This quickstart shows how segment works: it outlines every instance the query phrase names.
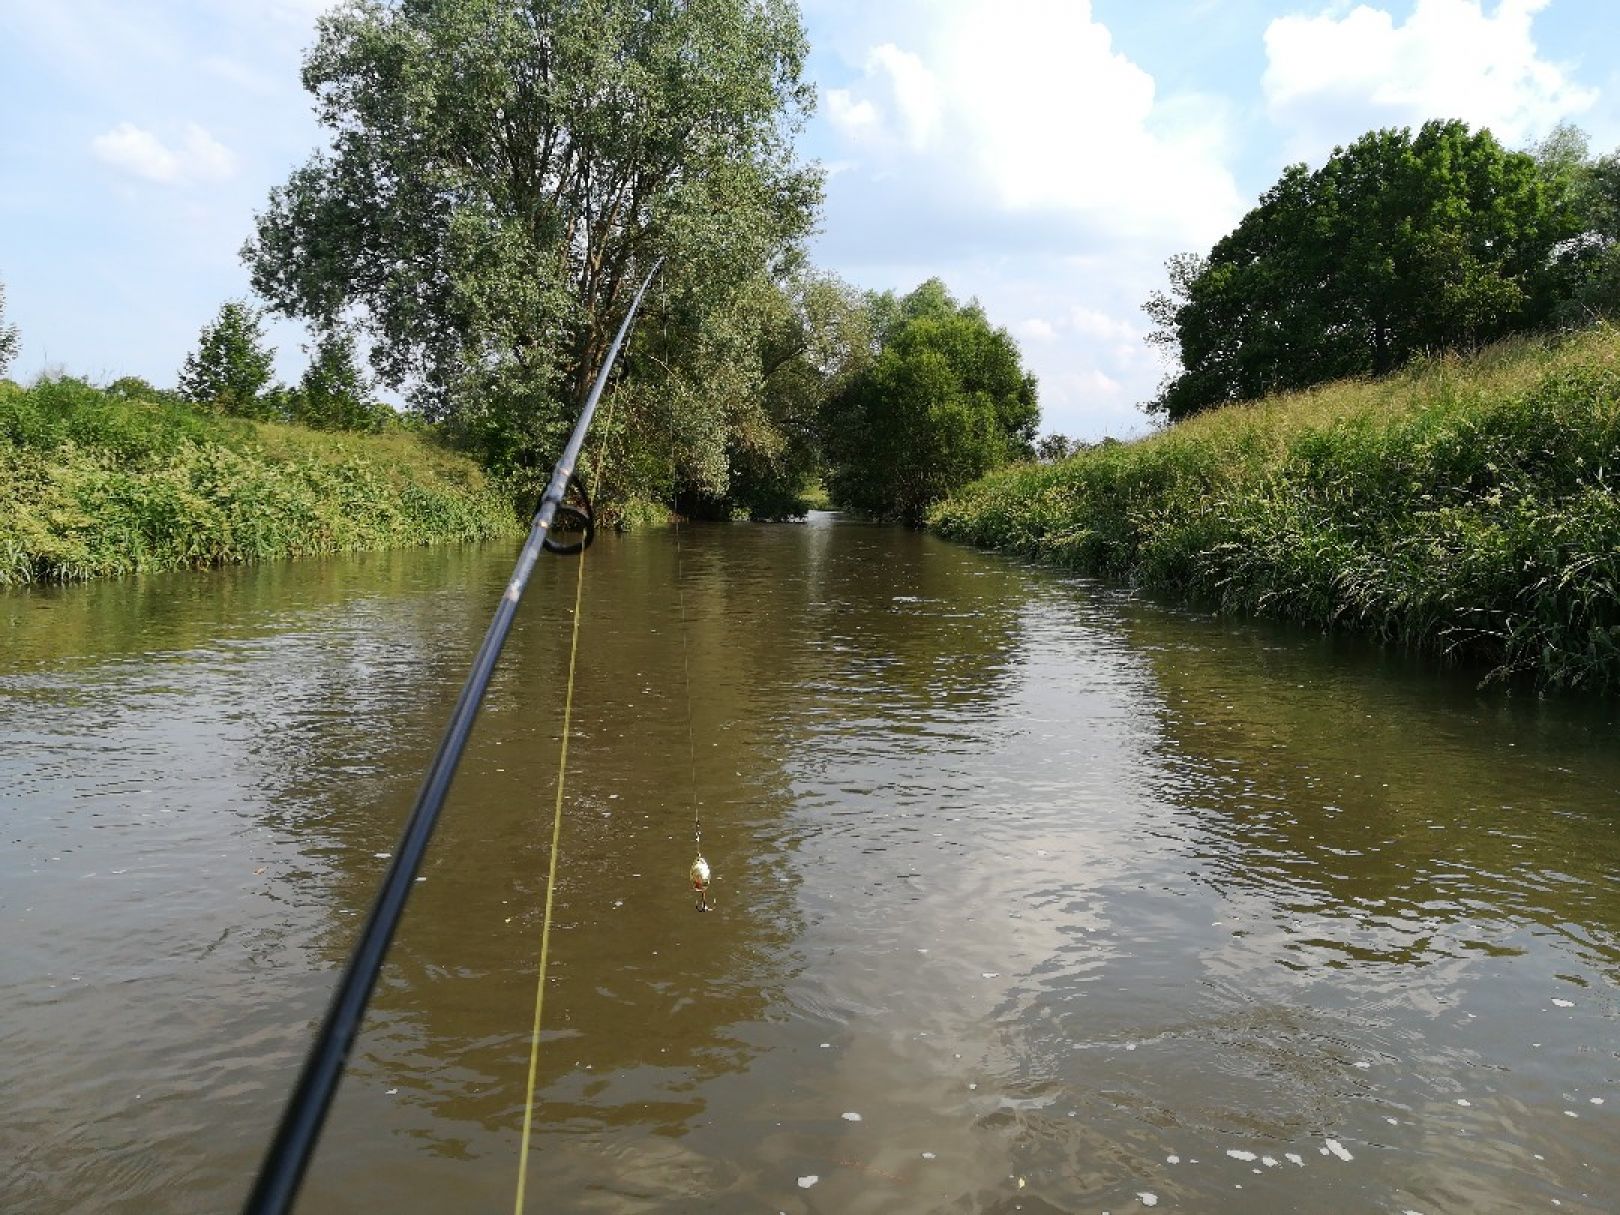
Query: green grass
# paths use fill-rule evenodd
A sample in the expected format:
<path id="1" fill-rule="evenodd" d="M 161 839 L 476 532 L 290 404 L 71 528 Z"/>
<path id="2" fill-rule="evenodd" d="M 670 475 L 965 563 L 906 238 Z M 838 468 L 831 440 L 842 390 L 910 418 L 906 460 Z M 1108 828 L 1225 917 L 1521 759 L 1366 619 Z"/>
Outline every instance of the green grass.
<path id="1" fill-rule="evenodd" d="M 214 416 L 175 401 L 128 399 L 64 377 L 23 388 L 0 382 L 0 585 L 68 581 L 147 571 L 492 537 L 516 533 L 518 526 L 508 498 L 489 484 L 474 464 L 402 429 L 377 435 L 337 434 Z"/>
<path id="2" fill-rule="evenodd" d="M 1606 325 L 1560 342 L 1512 342 L 1467 359 L 1435 358 L 1381 381 L 1353 381 L 1208 412 L 1135 443 L 1104 445 L 1052 466 L 1021 465 L 999 471 L 961 490 L 934 510 L 930 522 L 946 537 L 1002 548 L 1242 613 L 1370 632 L 1391 642 L 1489 666 L 1495 678 L 1524 675 L 1545 686 L 1620 692 L 1620 331 Z"/>

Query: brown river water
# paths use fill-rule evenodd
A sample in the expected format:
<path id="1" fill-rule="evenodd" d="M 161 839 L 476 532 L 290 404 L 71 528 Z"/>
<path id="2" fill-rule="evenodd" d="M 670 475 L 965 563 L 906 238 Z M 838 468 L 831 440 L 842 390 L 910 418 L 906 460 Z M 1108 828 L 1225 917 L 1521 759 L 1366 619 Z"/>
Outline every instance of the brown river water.
<path id="1" fill-rule="evenodd" d="M 691 743 L 672 534 L 605 537 L 591 552 L 529 1191 L 529 1211 L 632 1212 L 1471 1212 L 1620 1210 L 1620 740 L 1616 705 L 1476 689 L 1479 672 L 1444 672 L 1362 644 L 1153 605 L 1112 589 L 907 532 L 814 518 L 807 526 L 701 526 L 683 532 Z M 0 595 L 0 1211 L 225 1212 L 240 1204 L 515 551 L 503 544 L 298 562 Z M 303 1212 L 506 1211 L 513 1207 L 574 567 L 546 558 L 513 635 L 302 1195 Z M 695 778 L 718 909 L 697 915 L 686 887 Z"/>

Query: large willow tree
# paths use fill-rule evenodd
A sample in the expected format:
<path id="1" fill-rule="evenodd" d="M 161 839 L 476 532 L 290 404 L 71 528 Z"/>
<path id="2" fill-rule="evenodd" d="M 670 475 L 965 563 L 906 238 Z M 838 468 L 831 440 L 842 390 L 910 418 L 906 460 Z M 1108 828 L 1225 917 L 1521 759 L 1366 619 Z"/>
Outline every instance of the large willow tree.
<path id="1" fill-rule="evenodd" d="M 374 370 L 428 417 L 448 422 L 500 468 L 547 465 L 644 273 L 660 254 L 668 259 L 645 327 L 657 331 L 659 358 L 638 360 L 640 375 L 684 384 L 715 375 L 716 334 L 736 327 L 739 297 L 790 270 L 819 203 L 820 175 L 795 161 L 793 142 L 814 98 L 801 76 L 807 45 L 796 6 L 789 0 L 353 0 L 322 18 L 302 74 L 331 142 L 274 192 L 245 251 L 256 289 L 278 310 L 326 329 L 353 324 L 370 331 Z M 711 405 L 703 419 L 645 418 L 670 433 L 696 428 L 698 445 L 726 451 L 740 407 Z"/>

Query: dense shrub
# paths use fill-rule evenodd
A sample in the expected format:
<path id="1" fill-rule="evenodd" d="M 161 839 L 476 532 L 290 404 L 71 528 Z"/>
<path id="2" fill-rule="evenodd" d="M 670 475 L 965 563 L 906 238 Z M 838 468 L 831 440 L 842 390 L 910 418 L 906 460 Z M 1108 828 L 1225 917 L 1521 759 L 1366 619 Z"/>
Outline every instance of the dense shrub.
<path id="1" fill-rule="evenodd" d="M 511 533 L 517 525 L 506 497 L 489 486 L 476 466 L 413 434 L 327 436 L 299 428 L 200 414 L 185 402 L 146 400 L 99 390 L 79 380 L 59 378 L 24 389 L 0 384 L 0 584 L 74 580 L 112 574 L 487 537 Z"/>
<path id="2" fill-rule="evenodd" d="M 1136 443 L 1101 445 L 1055 465 L 1023 465 L 989 475 L 936 508 L 931 520 L 943 535 L 1000 547 L 1215 604 L 1225 610 L 1370 631 L 1390 641 L 1490 664 L 1498 676 L 1527 672 L 1544 685 L 1620 690 L 1620 331 L 1604 326 L 1560 344 L 1514 343 L 1469 359 L 1430 360 L 1383 381 L 1346 381 L 1309 392 L 1211 411 Z"/>

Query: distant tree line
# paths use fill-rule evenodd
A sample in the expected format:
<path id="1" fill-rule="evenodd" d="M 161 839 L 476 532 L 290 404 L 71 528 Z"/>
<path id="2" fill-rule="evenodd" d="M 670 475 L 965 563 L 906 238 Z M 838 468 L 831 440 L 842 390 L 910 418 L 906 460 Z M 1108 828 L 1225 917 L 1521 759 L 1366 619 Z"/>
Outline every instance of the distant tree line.
<path id="1" fill-rule="evenodd" d="M 378 431 L 395 415 L 390 406 L 369 398 L 370 386 L 357 364 L 353 338 L 341 330 L 331 330 L 318 338 L 310 364 L 299 384 L 293 388 L 271 383 L 274 352 L 265 343 L 260 312 L 243 301 L 226 301 L 213 321 L 203 328 L 197 349 L 186 358 L 179 377 L 179 396 L 197 405 L 252 420 L 289 422 L 323 430 Z"/>
<path id="2" fill-rule="evenodd" d="M 553 6 L 528 0 L 423 0 L 407 6 L 344 5 L 322 16 L 302 74 L 330 143 L 274 190 L 243 253 L 256 291 L 276 311 L 322 330 L 348 324 L 367 334 L 375 377 L 515 487 L 541 485 L 637 286 L 659 256 L 664 264 L 621 365 L 611 413 L 604 409 L 597 439 L 606 456 L 604 502 L 674 504 L 687 514 L 772 518 L 797 512 L 805 485 L 823 475 L 836 502 L 880 516 L 913 519 L 948 485 L 1031 450 L 1036 395 L 1009 336 L 933 282 L 904 298 L 865 295 L 807 267 L 803 248 L 821 207 L 822 171 L 797 159 L 793 144 L 813 105 L 801 18 L 792 0 L 692 0 L 674 5 L 615 0 Z"/>
<path id="3" fill-rule="evenodd" d="M 528 0 L 418 0 L 407 5 L 339 4 L 321 16 L 301 73 L 328 142 L 272 192 L 242 253 L 258 301 L 316 334 L 309 369 L 296 387 L 276 385 L 257 307 L 233 300 L 206 326 L 180 374 L 179 394 L 207 410 L 334 429 L 371 429 L 394 414 L 371 400 L 373 384 L 402 398 L 411 417 L 476 457 L 522 500 L 541 486 L 641 280 L 663 260 L 591 439 L 603 471 L 597 499 L 609 515 L 649 505 L 712 518 L 793 516 L 818 481 L 840 507 L 915 522 L 941 494 L 1007 460 L 1031 458 L 1038 419 L 1036 387 L 1008 333 L 932 279 L 905 296 L 860 291 L 808 266 L 804 247 L 821 207 L 822 171 L 797 159 L 794 144 L 815 100 L 803 71 L 808 46 L 794 0 L 603 0 L 561 5 Z M 369 377 L 359 370 L 357 341 L 368 352 Z"/>
<path id="4" fill-rule="evenodd" d="M 1333 152 L 1321 169 L 1290 165 L 1237 227 L 1206 254 L 1181 254 L 1168 261 L 1169 291 L 1153 294 L 1144 309 L 1158 326 L 1150 338 L 1179 363 L 1148 408 L 1173 420 L 1219 404 L 1305 387 L 1336 378 L 1384 374 L 1421 353 L 1473 348 L 1517 332 L 1578 324 L 1620 309 L 1620 152 L 1593 159 L 1579 130 L 1562 126 L 1533 152 L 1508 151 L 1486 130 L 1472 131 L 1460 121 L 1433 121 L 1417 130 L 1379 130 Z"/>

